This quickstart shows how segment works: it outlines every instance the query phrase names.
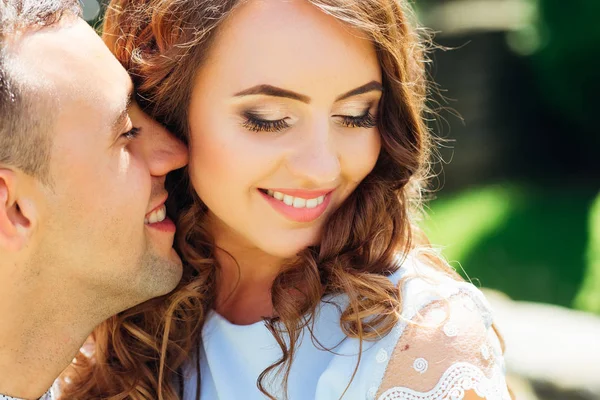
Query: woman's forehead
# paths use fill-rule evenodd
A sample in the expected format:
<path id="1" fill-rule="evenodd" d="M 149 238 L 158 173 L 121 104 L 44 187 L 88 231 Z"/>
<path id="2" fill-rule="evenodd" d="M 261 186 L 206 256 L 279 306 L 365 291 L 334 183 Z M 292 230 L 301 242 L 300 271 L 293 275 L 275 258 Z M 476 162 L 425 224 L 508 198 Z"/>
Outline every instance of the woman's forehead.
<path id="1" fill-rule="evenodd" d="M 380 69 L 374 46 L 361 32 L 339 21 L 308 2 L 303 0 L 279 1 L 263 1 L 253 0 L 236 9 L 221 28 L 208 57 L 207 67 L 213 66 L 211 73 L 212 78 L 216 72 L 238 80 L 238 89 L 264 83 L 283 86 L 293 90 L 300 90 L 307 84 L 323 84 L 327 87 L 333 87 L 336 81 L 346 82 L 346 86 L 352 88 L 380 78 Z M 294 83 L 297 87 L 288 87 Z M 319 79 L 323 82 L 314 82 Z"/>

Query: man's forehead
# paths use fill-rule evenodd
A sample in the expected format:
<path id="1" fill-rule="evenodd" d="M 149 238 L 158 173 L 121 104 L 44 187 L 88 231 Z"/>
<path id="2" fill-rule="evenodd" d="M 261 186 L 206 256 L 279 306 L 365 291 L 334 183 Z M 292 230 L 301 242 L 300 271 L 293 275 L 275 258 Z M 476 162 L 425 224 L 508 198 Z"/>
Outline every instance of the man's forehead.
<path id="1" fill-rule="evenodd" d="M 62 100 L 89 101 L 96 104 L 125 102 L 131 87 L 131 81 L 127 73 L 98 36 L 83 20 L 72 18 L 54 26 L 25 34 L 19 42 L 17 58 L 29 77 L 26 81 L 30 84 L 51 91 Z"/>

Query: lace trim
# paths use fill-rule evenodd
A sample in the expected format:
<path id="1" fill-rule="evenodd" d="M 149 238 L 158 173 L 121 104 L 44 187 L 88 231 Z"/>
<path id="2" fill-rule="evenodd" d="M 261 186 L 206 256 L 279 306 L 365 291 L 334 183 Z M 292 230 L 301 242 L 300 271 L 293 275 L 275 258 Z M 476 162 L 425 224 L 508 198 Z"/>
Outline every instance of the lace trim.
<path id="1" fill-rule="evenodd" d="M 51 389 L 41 397 L 37 400 L 53 400 L 52 391 Z M 16 398 L 0 394 L 0 400 L 24 400 L 22 399 Z"/>
<path id="2" fill-rule="evenodd" d="M 402 387 L 394 387 L 388 390 L 381 395 L 378 400 L 463 400 L 465 396 L 465 392 L 472 390 L 481 398 L 489 400 L 501 400 L 510 399 L 506 395 L 506 385 L 500 374 L 494 373 L 491 379 L 487 378 L 483 372 L 477 367 L 468 363 L 456 363 L 447 369 L 433 390 L 426 392 L 418 392 L 408 388 Z"/>

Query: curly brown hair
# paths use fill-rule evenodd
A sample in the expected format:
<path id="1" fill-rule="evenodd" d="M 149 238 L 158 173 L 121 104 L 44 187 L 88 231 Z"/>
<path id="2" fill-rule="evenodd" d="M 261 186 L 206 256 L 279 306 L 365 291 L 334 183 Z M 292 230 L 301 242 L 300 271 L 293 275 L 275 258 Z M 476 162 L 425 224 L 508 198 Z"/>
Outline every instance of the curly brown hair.
<path id="1" fill-rule="evenodd" d="M 315 311 L 324 295 L 344 293 L 350 302 L 341 315 L 340 323 L 345 335 L 363 340 L 377 340 L 398 322 L 402 299 L 398 289 L 387 277 L 399 267 L 398 254 L 406 254 L 418 244 L 426 244 L 426 239 L 415 226 L 433 144 L 425 119 L 428 88 L 425 69 L 427 38 L 417 26 L 405 0 L 307 0 L 325 13 L 365 33 L 373 43 L 381 66 L 384 90 L 377 122 L 383 148 L 374 169 L 324 225 L 320 244 L 307 248 L 281 270 L 271 287 L 275 316 L 264 321 L 281 347 L 282 357 L 260 375 L 257 384 L 263 393 L 273 399 L 265 388 L 265 381 L 275 373 L 282 373 L 285 387 L 301 330 L 312 323 Z M 64 396 L 70 399 L 176 399 L 181 397 L 181 367 L 198 348 L 204 318 L 215 303 L 219 265 L 215 257 L 215 244 L 205 225 L 207 210 L 183 173 L 173 191 L 178 202 L 178 224 L 177 247 L 184 260 L 185 270 L 182 282 L 170 296 L 153 300 L 112 318 L 100 326 L 92 336 L 92 354 L 80 354 L 64 379 Z M 111 0 L 104 22 L 104 40 L 133 77 L 140 105 L 152 116 L 167 126 L 185 141 L 189 136 L 188 111 L 193 82 L 223 21 L 245 0 Z M 458 275 L 440 260 L 433 260 L 438 268 L 459 279 Z M 301 291 L 299 297 L 287 295 L 292 289 Z"/>

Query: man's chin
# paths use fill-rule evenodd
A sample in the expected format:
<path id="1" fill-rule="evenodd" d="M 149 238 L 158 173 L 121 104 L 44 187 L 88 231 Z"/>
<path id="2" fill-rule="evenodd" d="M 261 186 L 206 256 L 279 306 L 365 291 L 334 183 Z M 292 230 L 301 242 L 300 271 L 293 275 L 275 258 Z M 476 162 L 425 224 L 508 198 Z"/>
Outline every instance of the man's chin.
<path id="1" fill-rule="evenodd" d="M 177 286 L 181 280 L 183 273 L 183 268 L 181 259 L 173 248 L 170 255 L 160 257 L 153 255 L 145 257 L 145 261 L 141 267 L 142 274 L 144 275 L 144 279 L 140 282 L 142 288 L 149 297 L 148 299 L 165 295 L 173 291 Z"/>
<path id="2" fill-rule="evenodd" d="M 167 294 L 173 291 L 177 287 L 181 280 L 183 275 L 183 268 L 181 260 L 175 251 L 173 251 L 174 257 L 171 263 L 169 263 L 168 269 L 164 277 L 164 292 L 158 296 L 161 296 Z"/>

